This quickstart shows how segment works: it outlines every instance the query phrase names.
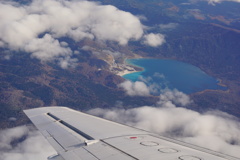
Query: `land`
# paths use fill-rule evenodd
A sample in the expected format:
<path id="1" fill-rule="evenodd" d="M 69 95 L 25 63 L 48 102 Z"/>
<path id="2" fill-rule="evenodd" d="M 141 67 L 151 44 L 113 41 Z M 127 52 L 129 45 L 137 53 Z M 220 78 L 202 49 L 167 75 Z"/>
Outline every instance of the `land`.
<path id="1" fill-rule="evenodd" d="M 118 67 L 122 69 L 121 70 L 120 72 L 117 72 L 117 76 L 118 75 L 122 77 L 127 74 L 129 74 L 137 72 L 139 71 L 137 71 L 133 68 L 129 66 L 126 66 L 122 67 Z"/>
<path id="2" fill-rule="evenodd" d="M 124 75 L 136 72 L 138 72 L 135 68 L 130 65 L 129 65 L 125 63 L 121 64 L 116 64 L 113 66 L 112 66 L 110 70 L 111 70 L 111 72 L 115 74 L 120 76 L 124 76 Z"/>
<path id="3" fill-rule="evenodd" d="M 86 52 L 76 57 L 81 60 L 75 68 L 63 69 L 56 64 L 52 63 L 44 63 L 36 59 L 32 59 L 28 54 L 15 54 L 10 60 L 0 59 L 0 63 L 1 69 L 0 73 L 1 77 L 0 82 L 0 124 L 1 128 L 6 128 L 25 124 L 29 121 L 22 111 L 25 109 L 56 105 L 63 106 L 67 106 L 75 109 L 84 111 L 93 108 L 111 108 L 118 105 L 120 103 L 124 106 L 129 108 L 144 105 L 153 105 L 158 99 L 154 97 L 130 97 L 125 94 L 123 90 L 118 87 L 118 85 L 125 80 L 122 77 L 115 74 L 110 70 L 110 65 L 103 60 L 95 57 L 96 55 Z M 5 52 L 0 52 L 2 58 L 4 56 Z M 32 69 L 28 69 L 30 65 Z"/>
<path id="4" fill-rule="evenodd" d="M 12 54 L 10 59 L 5 59 L 7 51 L 3 48 L 0 49 L 1 60 L 0 58 L 0 124 L 1 128 L 13 127 L 19 125 L 26 124 L 28 120 L 21 110 L 25 109 L 53 105 L 67 106 L 79 110 L 86 110 L 99 107 L 104 108 L 118 107 L 120 104 L 126 108 L 137 107 L 145 105 L 154 105 L 159 99 L 153 96 L 145 97 L 133 97 L 127 96 L 123 90 L 117 86 L 125 80 L 121 76 L 124 74 L 141 70 L 123 62 L 127 58 L 137 58 L 141 57 L 162 58 L 174 59 L 188 63 L 198 67 L 208 74 L 218 79 L 221 79 L 221 84 L 228 86 L 228 91 L 207 91 L 196 93 L 190 95 L 195 103 L 188 108 L 202 112 L 210 110 L 218 110 L 226 112 L 240 118 L 240 58 L 239 7 L 235 4 L 230 3 L 222 8 L 229 12 L 228 7 L 232 7 L 231 14 L 223 15 L 214 12 L 210 5 L 200 8 L 204 3 L 198 4 L 200 12 L 189 12 L 187 5 L 181 5 L 179 1 L 149 1 L 123 0 L 103 0 L 102 4 L 112 4 L 123 10 L 128 11 L 134 14 L 146 16 L 148 20 L 143 22 L 145 26 L 153 26 L 149 32 L 161 33 L 166 35 L 166 43 L 159 47 L 154 48 L 145 46 L 140 42 L 130 42 L 128 46 L 121 46 L 115 43 L 107 42 L 106 44 L 100 43 L 86 39 L 72 45 L 77 48 L 88 46 L 89 50 L 80 50 L 81 54 L 75 56 L 79 60 L 75 68 L 63 69 L 54 63 L 45 63 L 30 57 L 29 54 L 19 52 Z M 175 28 L 163 30 L 156 26 L 170 23 L 179 24 Z M 204 8 L 210 8 L 208 14 Z M 205 17 L 199 19 L 196 14 Z"/>
<path id="5" fill-rule="evenodd" d="M 174 28 L 162 30 L 157 27 L 152 29 L 151 31 L 159 32 L 166 35 L 166 43 L 160 47 L 156 48 L 147 47 L 143 45 L 135 45 L 131 46 L 131 51 L 143 57 L 160 58 L 174 59 L 188 63 L 198 67 L 209 75 L 221 80 L 220 85 L 227 86 L 228 90 L 226 91 L 204 91 L 199 93 L 195 93 L 190 95 L 195 103 L 191 108 L 195 110 L 202 111 L 217 109 L 239 117 L 240 117 L 240 83 L 240 36 L 239 32 L 240 28 L 239 13 L 238 4 L 234 3 L 226 3 L 213 6 L 202 3 L 182 5 L 180 1 L 173 0 L 156 2 L 154 1 L 143 1 L 127 0 L 117 1 L 105 0 L 103 4 L 113 4 L 124 10 L 129 11 L 132 13 L 145 15 L 148 20 L 143 22 L 148 26 L 157 26 L 160 24 L 165 24 L 174 23 L 179 25 Z M 173 6 L 177 6 L 178 10 L 169 10 L 169 8 L 177 8 Z M 227 9 L 231 7 L 231 11 Z"/>

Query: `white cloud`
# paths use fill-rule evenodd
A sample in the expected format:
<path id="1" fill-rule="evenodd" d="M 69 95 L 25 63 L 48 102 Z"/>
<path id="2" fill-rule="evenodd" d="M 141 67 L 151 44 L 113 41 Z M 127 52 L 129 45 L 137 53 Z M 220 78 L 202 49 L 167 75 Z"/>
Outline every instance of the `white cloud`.
<path id="1" fill-rule="evenodd" d="M 17 128 L 7 129 L 9 130 L 4 130 L 0 132 L 1 133 L 0 136 L 0 148 L 3 149 L 10 149 L 12 148 L 10 144 L 12 140 L 17 139 L 25 135 L 26 133 L 27 135 L 28 129 L 25 127 L 15 127 Z"/>
<path id="2" fill-rule="evenodd" d="M 161 30 L 171 30 L 176 28 L 179 24 L 177 23 L 170 23 L 166 24 L 160 24 L 159 26 Z"/>
<path id="3" fill-rule="evenodd" d="M 119 102 L 117 104 L 117 108 L 109 109 L 102 109 L 98 108 L 87 111 L 88 113 L 118 122 L 153 132 L 158 134 L 172 137 L 194 144 L 214 150 L 223 153 L 238 157 L 240 158 L 239 149 L 240 151 L 240 126 L 239 119 L 221 111 L 211 111 L 203 113 L 199 113 L 185 108 L 177 107 L 191 104 L 191 100 L 185 97 L 186 96 L 176 91 L 169 91 L 159 97 L 159 102 L 154 106 L 142 106 L 137 108 L 127 109 L 122 108 L 123 103 Z M 0 160 L 31 160 L 33 159 L 38 160 L 44 160 L 49 156 L 55 154 L 54 150 L 38 132 L 26 126 L 23 126 L 15 128 L 0 131 Z M 24 136 L 27 138 L 20 142 L 13 147 L 11 143 L 12 142 Z"/>
<path id="4" fill-rule="evenodd" d="M 168 83 L 166 80 L 164 75 L 163 74 L 155 73 L 153 77 L 158 79 L 161 80 L 157 84 L 155 79 L 154 81 L 152 77 L 144 77 L 140 76 L 136 82 L 128 81 L 130 80 L 125 81 L 119 85 L 119 87 L 124 89 L 127 95 L 132 96 L 149 96 L 151 95 L 158 96 L 163 93 L 164 93 L 169 90 L 168 89 L 167 85 Z"/>
<path id="5" fill-rule="evenodd" d="M 146 78 L 140 78 L 141 84 L 145 84 L 145 87 L 141 87 L 133 89 L 132 88 L 136 82 L 126 81 L 124 87 L 125 90 L 128 95 L 134 95 L 133 93 L 140 95 L 141 90 L 139 89 L 145 88 L 143 93 L 153 93 L 155 86 L 159 92 L 159 101 L 153 106 L 142 106 L 137 108 L 129 109 L 116 108 L 110 109 L 102 109 L 98 108 L 89 111 L 89 113 L 108 119 L 146 130 L 159 134 L 172 137 L 194 144 L 217 151 L 223 153 L 235 156 L 240 158 L 239 149 L 240 151 L 240 124 L 238 119 L 226 113 L 218 111 L 212 111 L 201 113 L 181 107 L 190 107 L 193 102 L 189 96 L 177 90 L 162 89 L 158 84 L 154 84 L 150 76 Z M 156 77 L 164 80 L 165 76 L 155 72 L 154 77 Z M 150 94 L 142 94 L 142 96 L 147 96 Z"/>
<path id="6" fill-rule="evenodd" d="M 20 126 L 15 128 L 7 129 L 0 131 L 0 159 L 3 160 L 46 160 L 48 156 L 52 155 L 56 153 L 54 150 L 43 137 L 40 133 L 35 130 L 33 130 L 28 127 L 24 126 Z M 20 139 L 26 135 L 26 139 L 18 143 L 14 146 L 10 143 L 12 142 Z"/>
<path id="7" fill-rule="evenodd" d="M 7 47 L 13 50 L 20 50 L 31 53 L 33 57 L 37 58 L 43 61 L 51 61 L 63 56 L 71 57 L 73 51 L 65 45 L 60 45 L 65 42 L 59 42 L 58 38 L 63 37 L 69 37 L 77 41 L 87 38 L 100 41 L 114 41 L 122 45 L 126 45 L 129 40 L 138 40 L 142 37 L 144 28 L 139 19 L 139 18 L 127 12 L 122 11 L 111 5 L 102 5 L 98 3 L 89 1 L 47 0 L 33 0 L 32 3 L 26 5 L 10 2 L 12 1 L 0 1 L 0 47 Z"/>
<path id="8" fill-rule="evenodd" d="M 166 104 L 171 104 L 171 106 L 176 106 L 174 105 L 181 106 L 186 106 L 192 103 L 192 101 L 189 96 L 175 89 L 173 90 L 166 89 L 164 90 L 163 90 L 159 97 L 160 97 L 160 102 L 159 100 L 158 105 L 162 106 L 166 106 Z"/>
<path id="9" fill-rule="evenodd" d="M 146 84 L 143 82 L 138 81 L 134 82 L 128 81 L 126 81 L 122 83 L 118 86 L 124 89 L 129 96 L 148 96 L 150 95 L 150 91 Z"/>
<path id="10" fill-rule="evenodd" d="M 66 57 L 61 57 L 57 59 L 58 63 L 59 64 L 61 68 L 66 69 L 70 67 L 74 68 L 77 64 L 78 60 L 76 58 L 72 58 L 69 56 L 64 56 Z"/>
<path id="11" fill-rule="evenodd" d="M 156 107 L 149 106 L 145 106 L 137 108 L 131 109 L 94 109 L 89 111 L 89 113 L 95 115 L 118 122 L 153 132 L 159 134 L 172 137 L 194 144 L 214 150 L 223 153 L 235 156 L 240 158 L 240 152 L 239 154 L 240 146 L 240 127 L 239 120 L 225 113 L 218 111 L 207 112 L 202 114 L 195 111 L 184 108 L 178 107 L 177 106 L 170 95 L 167 99 L 161 97 L 159 103 Z M 180 102 L 187 101 L 183 95 L 183 100 L 178 101 Z M 179 97 L 180 100 L 182 96 L 175 95 L 175 97 Z"/>
<path id="12" fill-rule="evenodd" d="M 240 3 L 240 0 L 189 0 L 190 2 L 195 3 L 199 1 L 207 1 L 209 4 L 214 5 L 217 3 L 220 3 L 225 1 L 226 2 L 235 2 Z"/>
<path id="13" fill-rule="evenodd" d="M 169 83 L 164 75 L 157 72 L 155 73 L 154 73 L 153 77 L 147 76 L 149 77 L 145 77 L 141 76 L 138 78 L 139 81 L 144 82 L 147 86 L 151 95 L 158 96 L 162 93 L 168 90 L 168 83 Z M 155 80 L 152 79 L 154 78 Z"/>
<path id="14" fill-rule="evenodd" d="M 40 33 L 48 32 L 52 34 L 56 37 L 68 36 L 76 40 L 80 40 L 84 38 L 96 38 L 100 40 L 112 40 L 124 45 L 131 39 L 138 40 L 143 34 L 143 27 L 139 19 L 130 13 L 119 10 L 115 7 L 110 5 L 100 5 L 96 3 L 87 1 L 78 1 L 56 0 L 35 0 L 29 5 L 25 5 L 15 6 L 11 4 L 0 4 L 1 9 L 0 16 L 4 17 L 1 21 L 0 29 L 2 37 L 2 41 L 6 42 L 10 45 L 20 47 L 30 40 L 37 37 Z M 6 9 L 11 10 L 10 15 L 6 14 Z"/>
<path id="15" fill-rule="evenodd" d="M 71 58 L 72 54 L 73 54 L 71 49 L 67 47 L 69 45 L 65 42 L 60 42 L 52 37 L 51 35 L 47 34 L 45 34 L 43 38 L 37 38 L 32 40 L 32 41 L 25 45 L 24 50 L 30 53 L 32 53 L 31 56 L 32 57 L 39 59 L 46 62 L 49 61 L 58 61 L 59 64 L 61 68 L 66 69 L 70 67 L 74 67 L 76 65 L 77 61 L 77 59 L 73 58 Z"/>
<path id="16" fill-rule="evenodd" d="M 195 111 L 180 107 L 190 107 L 193 102 L 189 96 L 177 90 L 162 89 L 156 84 L 151 83 L 151 78 L 142 78 L 141 81 L 134 82 L 127 81 L 122 84 L 127 94 L 131 96 L 149 96 L 154 90 L 154 85 L 160 93 L 159 100 L 155 106 L 144 106 L 132 109 L 122 109 L 123 107 L 111 109 L 102 109 L 98 108 L 89 111 L 89 113 L 108 119 L 153 132 L 155 133 L 172 137 L 204 147 L 224 153 L 239 157 L 240 157 L 239 151 L 240 147 L 240 127 L 239 120 L 231 115 L 218 111 L 207 112 L 202 114 Z M 164 76 L 157 73 L 154 75 L 160 78 L 164 78 Z M 135 85 L 138 82 L 139 85 Z"/>
<path id="17" fill-rule="evenodd" d="M 159 96 L 160 99 L 157 105 L 163 107 L 174 107 L 179 106 L 183 107 L 188 106 L 193 103 L 189 96 L 181 92 L 176 89 L 171 90 L 167 88 L 162 89 L 161 86 L 155 83 L 152 83 L 152 79 L 149 77 L 147 78 L 140 78 L 141 81 L 131 82 L 133 81 L 128 81 L 128 80 L 120 84 L 119 87 L 123 88 L 125 91 L 127 95 L 132 96 L 151 96 L 149 95 Z M 159 75 L 157 72 L 155 75 Z"/>
<path id="18" fill-rule="evenodd" d="M 156 34 L 150 33 L 151 34 L 144 35 L 143 40 L 144 38 L 143 43 L 146 45 L 148 45 L 152 47 L 156 47 L 162 45 L 164 42 L 165 44 L 165 39 L 164 35 L 160 34 Z"/>
<path id="19" fill-rule="evenodd" d="M 240 3 L 240 0 L 209 0 L 207 1 L 211 4 L 220 3 L 224 1 L 235 2 L 236 2 Z"/>
<path id="20" fill-rule="evenodd" d="M 32 53 L 32 57 L 34 57 L 40 59 L 44 61 L 50 61 L 55 58 L 61 56 L 69 56 L 73 53 L 72 52 L 70 48 L 66 48 L 60 44 L 58 40 L 54 39 L 51 35 L 47 34 L 42 38 L 38 38 L 34 39 L 27 44 L 25 46 L 24 50 L 28 52 Z"/>
<path id="21" fill-rule="evenodd" d="M 126 45 L 130 39 L 136 40 L 140 39 L 143 33 L 143 29 L 141 24 L 138 18 L 127 12 L 121 11 L 116 8 L 113 6 L 108 5 L 108 6 L 101 7 L 97 8 L 96 12 L 93 16 L 93 24 L 91 29 L 94 34 L 99 39 L 107 40 L 111 40 L 119 42 L 119 44 L 124 45 Z"/>

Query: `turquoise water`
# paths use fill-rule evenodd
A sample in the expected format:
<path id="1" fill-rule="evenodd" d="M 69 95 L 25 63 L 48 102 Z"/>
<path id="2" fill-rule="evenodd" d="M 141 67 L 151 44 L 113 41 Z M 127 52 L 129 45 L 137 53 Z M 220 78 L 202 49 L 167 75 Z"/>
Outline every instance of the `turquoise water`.
<path id="1" fill-rule="evenodd" d="M 177 89 L 187 94 L 193 93 L 201 91 L 208 89 L 219 90 L 227 90 L 227 88 L 222 86 L 218 86 L 218 80 L 208 75 L 200 69 L 192 65 L 178 61 L 174 60 L 158 59 L 129 59 L 125 61 L 132 65 L 138 66 L 143 68 L 143 71 L 124 75 L 123 78 L 130 80 L 135 82 L 140 79 L 144 80 L 146 83 L 153 84 L 157 84 L 157 86 L 161 86 L 161 89 L 167 88 L 172 89 Z"/>

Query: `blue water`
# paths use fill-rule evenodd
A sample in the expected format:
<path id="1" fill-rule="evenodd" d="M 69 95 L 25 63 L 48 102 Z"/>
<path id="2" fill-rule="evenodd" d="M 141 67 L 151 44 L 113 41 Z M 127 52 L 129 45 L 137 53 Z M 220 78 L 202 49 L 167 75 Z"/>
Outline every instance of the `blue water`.
<path id="1" fill-rule="evenodd" d="M 201 91 L 208 89 L 217 90 L 227 90 L 227 88 L 222 86 L 218 86 L 218 80 L 208 75 L 200 69 L 192 65 L 178 61 L 174 60 L 158 59 L 129 59 L 125 61 L 130 64 L 135 66 L 142 67 L 144 71 L 128 74 L 123 76 L 123 78 L 133 81 L 143 80 L 147 83 L 152 84 L 156 84 L 162 89 L 168 88 L 171 89 L 177 89 L 187 94 L 193 93 Z"/>

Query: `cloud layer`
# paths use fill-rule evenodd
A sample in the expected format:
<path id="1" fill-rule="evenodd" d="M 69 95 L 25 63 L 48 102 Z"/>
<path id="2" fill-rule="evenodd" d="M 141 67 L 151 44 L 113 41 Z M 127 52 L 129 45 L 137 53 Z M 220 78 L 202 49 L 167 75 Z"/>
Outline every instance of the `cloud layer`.
<path id="1" fill-rule="evenodd" d="M 76 40 L 80 40 L 86 38 L 104 40 L 112 40 L 124 45 L 131 39 L 137 40 L 142 37 L 143 31 L 142 26 L 138 18 L 127 12 L 121 11 L 110 5 L 105 6 L 92 2 L 87 1 L 45 0 L 34 0 L 30 5 L 6 4 L 2 2 L 0 6 L 1 10 L 0 14 L 1 16 L 1 24 L 0 28 L 2 41 L 12 47 L 20 48 L 26 44 L 27 44 L 33 39 L 38 38 L 39 35 L 48 32 L 52 34 L 56 38 L 68 36 Z"/>
<path id="2" fill-rule="evenodd" d="M 141 39 L 144 34 L 144 27 L 141 23 L 138 17 L 135 16 L 128 12 L 122 11 L 111 5 L 102 5 L 96 2 L 67 0 L 33 0 L 30 4 L 25 5 L 8 1 L 0 1 L 0 47 L 8 48 L 12 50 L 21 51 L 31 53 L 33 57 L 37 58 L 43 61 L 48 61 L 57 60 L 61 63 L 60 57 L 64 60 L 65 64 L 62 66 L 66 66 L 66 62 L 75 62 L 71 60 L 73 52 L 67 45 L 61 45 L 62 41 L 60 42 L 59 38 L 64 37 L 69 37 L 75 41 L 79 41 L 86 38 L 99 41 L 113 41 L 118 43 L 121 45 L 126 45 L 131 40 L 136 41 Z M 144 36 L 147 45 L 148 44 L 155 47 L 162 44 L 162 38 L 160 34 L 152 34 L 154 33 Z"/>
<path id="3" fill-rule="evenodd" d="M 235 2 L 240 3 L 240 0 L 188 0 L 191 2 L 203 1 L 207 1 L 209 4 L 215 5 L 216 3 L 227 2 Z"/>
<path id="4" fill-rule="evenodd" d="M 209 0 L 207 1 L 211 4 L 220 3 L 226 1 L 232 2 L 236 2 L 240 3 L 240 0 Z"/>
<path id="5" fill-rule="evenodd" d="M 106 109 L 97 108 L 88 111 L 88 113 L 111 120 L 146 130 L 162 135 L 178 139 L 223 153 L 238 157 L 240 158 L 239 149 L 240 151 L 240 124 L 237 118 L 219 111 L 210 111 L 203 113 L 199 113 L 195 111 L 178 106 L 186 106 L 190 107 L 192 102 L 188 96 L 176 90 L 167 90 L 159 96 L 159 101 L 153 106 L 141 106 L 137 108 L 128 109 L 124 109 L 123 103 L 118 102 L 116 108 Z M 0 160 L 31 160 L 33 159 L 40 160 L 46 159 L 49 156 L 54 154 L 55 152 L 37 131 L 32 130 L 25 126 L 4 130 L 0 132 Z M 13 146 L 13 142 L 24 136 L 27 138 Z"/>
<path id="6" fill-rule="evenodd" d="M 33 130 L 30 128 L 25 126 L 21 126 L 19 127 L 13 128 L 0 131 L 0 159 L 3 160 L 46 160 L 48 156 L 52 155 L 56 153 L 54 150 L 42 136 L 40 133 L 35 130 Z M 22 137 L 26 137 L 26 139 L 21 142 L 17 143 L 16 146 L 12 145 L 12 142 L 22 139 Z"/>
<path id="7" fill-rule="evenodd" d="M 143 39 L 144 37 L 143 43 L 146 45 L 153 47 L 157 47 L 163 44 L 164 42 L 165 44 L 165 39 L 164 35 L 160 34 L 156 34 L 150 33 L 151 34 L 144 35 Z"/>
<path id="8" fill-rule="evenodd" d="M 159 27 L 161 30 L 171 30 L 177 28 L 179 24 L 177 23 L 170 23 L 166 24 L 160 24 Z"/>
<path id="9" fill-rule="evenodd" d="M 160 97 L 159 103 L 154 106 L 143 106 L 138 108 L 130 109 L 94 109 L 89 111 L 89 113 L 95 115 L 111 120 L 146 130 L 159 134 L 172 137 L 194 144 L 214 150 L 223 153 L 235 156 L 240 158 L 239 149 L 240 151 L 240 126 L 239 121 L 235 118 L 225 113 L 218 111 L 214 111 L 208 112 L 201 114 L 195 111 L 184 108 L 177 107 L 179 101 L 181 106 L 182 101 L 179 95 L 169 91 L 164 97 Z M 178 102 L 174 102 L 175 98 L 179 100 Z M 183 95 L 183 101 L 186 101 L 185 97 Z"/>
<path id="10" fill-rule="evenodd" d="M 146 84 L 144 82 L 138 81 L 136 82 L 126 81 L 122 83 L 118 86 L 122 88 L 126 91 L 126 93 L 127 95 L 132 96 L 149 96 L 150 94 L 150 90 Z"/>
<path id="11" fill-rule="evenodd" d="M 191 107 L 192 101 L 189 96 L 177 90 L 162 89 L 159 85 L 151 83 L 151 78 L 140 78 L 141 81 L 134 82 L 126 81 L 119 86 L 125 89 L 127 95 L 132 96 L 148 96 L 156 90 L 158 91 L 159 101 L 153 106 L 144 106 L 132 109 L 122 109 L 118 105 L 117 109 L 94 109 L 89 111 L 89 113 L 95 115 L 118 122 L 126 124 L 160 134 L 177 138 L 181 140 L 224 153 L 235 156 L 240 158 L 239 149 L 240 151 L 240 126 L 239 119 L 225 113 L 218 111 L 209 111 L 202 114 L 184 107 Z M 163 78 L 165 76 L 157 73 L 154 75 Z"/>

